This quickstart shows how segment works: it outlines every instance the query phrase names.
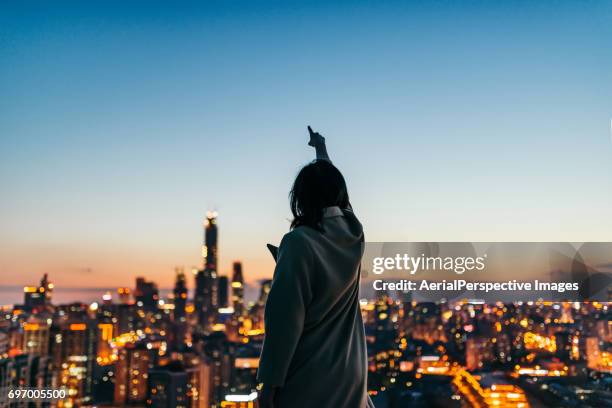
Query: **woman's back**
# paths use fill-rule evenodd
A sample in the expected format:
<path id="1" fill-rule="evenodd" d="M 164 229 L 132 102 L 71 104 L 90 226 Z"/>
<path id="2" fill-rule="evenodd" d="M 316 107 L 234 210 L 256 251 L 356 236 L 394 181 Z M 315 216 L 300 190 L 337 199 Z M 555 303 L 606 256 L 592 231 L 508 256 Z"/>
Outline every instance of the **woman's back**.
<path id="1" fill-rule="evenodd" d="M 321 224 L 322 232 L 309 227 L 298 227 L 286 234 L 281 243 L 276 271 L 266 307 L 266 334 L 258 376 L 259 380 L 267 384 L 280 387 L 275 397 L 275 407 L 342 407 L 353 408 L 366 406 L 367 393 L 366 384 L 366 370 L 367 366 L 364 334 L 359 305 L 359 269 L 363 248 L 363 229 L 351 210 L 342 210 L 338 207 L 325 208 L 325 213 Z"/>

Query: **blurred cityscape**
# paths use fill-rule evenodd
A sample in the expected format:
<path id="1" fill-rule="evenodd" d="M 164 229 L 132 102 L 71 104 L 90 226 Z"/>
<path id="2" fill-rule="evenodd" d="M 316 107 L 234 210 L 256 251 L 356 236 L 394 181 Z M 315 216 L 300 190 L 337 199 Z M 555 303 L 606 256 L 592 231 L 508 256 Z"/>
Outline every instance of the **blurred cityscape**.
<path id="1" fill-rule="evenodd" d="M 46 274 L 38 285 L 23 288 L 23 304 L 2 306 L 0 322 L 0 407 L 114 407 L 133 406 L 201 408 L 206 407 L 258 407 L 256 373 L 264 332 L 264 308 L 271 280 L 260 281 L 259 297 L 248 303 L 244 295 L 245 282 L 241 262 L 234 262 L 232 277 L 218 275 L 217 214 L 209 211 L 205 222 L 202 267 L 188 272 L 178 268 L 174 290 L 163 298 L 156 284 L 143 277 L 137 278 L 134 287 L 118 287 L 115 293 L 107 293 L 96 303 L 53 304 L 53 284 Z M 542 301 L 488 304 L 471 298 L 451 303 L 414 303 L 408 292 L 399 300 L 382 291 L 375 299 L 362 299 L 361 304 L 367 339 L 369 362 L 369 393 L 377 408 L 412 407 L 612 407 L 612 326 L 609 313 L 609 302 L 552 302 Z M 17 388 L 66 389 L 67 398 L 44 401 L 9 399 L 8 392 Z M 189 286 L 194 280 L 191 297 Z"/>

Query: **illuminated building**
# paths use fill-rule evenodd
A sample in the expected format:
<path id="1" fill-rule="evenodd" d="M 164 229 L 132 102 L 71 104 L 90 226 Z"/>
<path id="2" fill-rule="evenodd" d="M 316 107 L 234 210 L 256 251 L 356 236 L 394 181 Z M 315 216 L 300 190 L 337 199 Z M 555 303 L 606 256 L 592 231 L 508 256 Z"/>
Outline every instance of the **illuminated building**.
<path id="1" fill-rule="evenodd" d="M 181 268 L 176 268 L 176 279 L 173 294 L 172 325 L 173 329 L 172 344 L 172 349 L 179 349 L 185 340 L 187 329 L 186 309 L 188 293 L 185 274 Z"/>
<path id="2" fill-rule="evenodd" d="M 607 342 L 612 342 L 612 320 L 608 320 L 607 318 L 602 318 L 596 322 L 595 327 L 595 333 L 598 338 L 603 340 Z"/>
<path id="3" fill-rule="evenodd" d="M 212 372 L 210 362 L 208 358 L 193 351 L 185 351 L 187 352 L 173 353 L 174 357 L 180 359 L 187 377 L 187 388 L 186 392 L 187 400 L 187 406 L 190 408 L 209 408 L 212 404 Z"/>
<path id="4" fill-rule="evenodd" d="M 179 361 L 173 361 L 166 365 L 149 371 L 147 406 L 158 408 L 189 408 L 189 400 L 187 396 L 188 382 L 188 376 L 182 365 Z"/>
<path id="5" fill-rule="evenodd" d="M 587 365 L 589 369 L 602 372 L 612 373 L 612 353 L 611 353 L 603 348 L 603 343 L 598 337 L 588 337 L 586 340 L 586 353 Z"/>
<path id="6" fill-rule="evenodd" d="M 113 337 L 113 331 L 114 327 L 112 323 L 98 323 L 98 343 L 96 360 L 98 364 L 103 366 L 108 365 L 112 363 L 116 360 L 116 356 L 113 351 L 111 344 Z"/>
<path id="7" fill-rule="evenodd" d="M 259 366 L 259 358 L 257 357 L 237 357 L 235 360 L 234 364 L 235 368 L 240 369 L 257 369 Z"/>
<path id="8" fill-rule="evenodd" d="M 223 400 L 225 393 L 229 388 L 235 373 L 234 366 L 234 360 L 236 352 L 236 343 L 228 341 L 225 334 L 220 332 L 214 332 L 203 339 L 204 345 L 204 350 L 210 370 L 209 380 L 207 386 L 210 392 L 210 401 L 218 403 Z"/>
<path id="9" fill-rule="evenodd" d="M 113 310 L 113 314 L 115 326 L 115 331 L 116 335 L 119 335 L 135 331 L 140 325 L 139 323 L 140 319 L 138 315 L 138 308 L 136 304 L 132 304 L 122 303 L 115 306 Z"/>
<path id="10" fill-rule="evenodd" d="M 562 361 L 556 360 L 558 361 L 543 361 L 538 364 L 532 365 L 525 365 L 517 364 L 515 367 L 514 376 L 539 377 L 564 377 L 569 375 L 568 368 Z"/>
<path id="11" fill-rule="evenodd" d="M 272 281 L 268 279 L 260 281 L 260 291 L 258 299 L 256 303 L 250 308 L 249 314 L 253 321 L 253 328 L 257 330 L 261 330 L 263 335 L 264 323 L 264 318 L 265 306 L 271 287 Z"/>
<path id="12" fill-rule="evenodd" d="M 122 304 L 126 304 L 130 303 L 131 292 L 129 288 L 125 287 L 121 287 L 117 289 L 117 293 L 119 298 L 119 302 Z"/>
<path id="13" fill-rule="evenodd" d="M 231 285 L 232 293 L 232 303 L 235 313 L 239 316 L 243 314 L 244 310 L 244 280 L 242 270 L 242 264 L 239 262 L 233 262 L 233 272 Z"/>
<path id="14" fill-rule="evenodd" d="M 148 281 L 141 277 L 136 278 L 136 288 L 134 294 L 135 299 L 138 306 L 149 312 L 153 312 L 157 309 L 158 305 L 159 297 L 159 292 L 157 286 L 154 282 Z"/>
<path id="15" fill-rule="evenodd" d="M 442 315 L 440 306 L 432 302 L 422 302 L 417 305 L 404 323 L 410 327 L 413 338 L 423 340 L 429 344 L 439 341 L 445 342 L 447 341 L 445 333 L 443 329 Z"/>
<path id="16" fill-rule="evenodd" d="M 0 331 L 0 359 L 8 357 L 8 354 L 10 346 L 9 337 L 7 333 Z"/>
<path id="17" fill-rule="evenodd" d="M 229 286 L 229 280 L 227 276 L 220 276 L 218 279 L 218 308 L 227 308 L 229 304 L 228 296 Z"/>
<path id="18" fill-rule="evenodd" d="M 41 311 L 51 304 L 52 293 L 54 286 L 48 279 L 48 275 L 44 274 L 39 286 L 28 286 L 24 287 L 24 306 L 26 310 L 33 311 Z"/>
<path id="19" fill-rule="evenodd" d="M 186 387 L 187 387 L 185 394 L 187 398 L 187 406 L 190 408 L 210 408 L 212 399 L 211 390 L 211 367 L 207 358 L 192 351 L 175 353 L 173 357 L 179 358 L 183 366 L 183 369 L 187 377 Z"/>
<path id="20" fill-rule="evenodd" d="M 187 287 L 185 274 L 182 269 L 177 268 L 176 273 L 176 278 L 174 290 L 174 304 L 173 317 L 175 322 L 185 322 L 186 310 L 187 296 L 188 292 Z"/>
<path id="21" fill-rule="evenodd" d="M 482 336 L 470 336 L 466 343 L 466 349 L 465 353 L 466 357 L 466 368 L 469 370 L 478 370 L 483 368 L 487 363 L 492 362 L 495 358 L 493 348 L 493 344 L 489 338 Z"/>
<path id="22" fill-rule="evenodd" d="M 23 332 L 21 350 L 25 353 L 32 354 L 44 357 L 48 355 L 50 327 L 46 319 L 39 319 L 32 316 L 23 324 Z"/>
<path id="23" fill-rule="evenodd" d="M 27 387 L 32 388 L 43 388 L 52 386 L 53 377 L 52 364 L 49 358 L 28 354 L 21 354 L 14 357 L 4 358 L 0 358 L 0 407 L 23 407 L 30 406 L 27 401 L 23 402 L 11 400 L 9 405 L 8 394 L 10 390 Z"/>
<path id="24" fill-rule="evenodd" d="M 54 361 L 60 361 L 60 373 L 59 384 L 68 389 L 69 398 L 64 406 L 68 407 L 73 405 L 80 406 L 90 402 L 93 394 L 93 370 L 96 359 L 96 327 L 89 323 L 74 320 L 60 323 L 59 331 L 53 331 L 52 341 L 54 350 Z"/>
<path id="25" fill-rule="evenodd" d="M 573 340 L 574 336 L 568 331 L 560 331 L 555 334 L 555 347 L 557 356 L 566 361 L 570 360 L 572 357 Z"/>
<path id="26" fill-rule="evenodd" d="M 448 360 L 440 357 L 441 356 L 432 356 L 426 355 L 418 358 L 418 367 L 417 372 L 422 374 L 429 375 L 449 375 L 452 373 L 451 366 Z M 400 366 L 401 371 L 401 363 L 406 363 L 401 361 Z"/>
<path id="27" fill-rule="evenodd" d="M 268 279 L 267 279 L 260 281 L 260 291 L 257 303 L 263 306 L 265 306 L 271 287 L 272 283 L 272 280 Z"/>
<path id="28" fill-rule="evenodd" d="M 523 390 L 516 386 L 505 383 L 502 379 L 498 379 L 493 376 L 476 376 L 471 374 L 465 370 L 459 370 L 454 379 L 453 384 L 461 395 L 465 398 L 471 407 L 482 408 L 494 407 L 505 408 L 528 408 L 529 404 Z"/>
<path id="29" fill-rule="evenodd" d="M 128 404 L 144 403 L 147 397 L 148 383 L 148 374 L 153 362 L 151 356 L 151 352 L 144 343 L 128 343 L 119 352 L 118 359 L 116 363 L 115 386 L 114 403 L 119 405 Z"/>
<path id="30" fill-rule="evenodd" d="M 557 344 L 555 336 L 548 336 L 542 335 L 532 332 L 526 332 L 523 338 L 526 349 L 532 351 L 543 351 L 551 353 L 555 353 L 557 349 Z"/>
<path id="31" fill-rule="evenodd" d="M 195 310 L 198 317 L 198 321 L 203 328 L 207 328 L 214 320 L 216 310 L 218 306 L 218 287 L 217 283 L 218 251 L 217 242 L 218 236 L 217 217 L 217 213 L 208 211 L 205 223 L 204 240 L 202 250 L 203 266 L 201 270 L 197 271 L 195 280 L 196 284 L 194 299 Z"/>

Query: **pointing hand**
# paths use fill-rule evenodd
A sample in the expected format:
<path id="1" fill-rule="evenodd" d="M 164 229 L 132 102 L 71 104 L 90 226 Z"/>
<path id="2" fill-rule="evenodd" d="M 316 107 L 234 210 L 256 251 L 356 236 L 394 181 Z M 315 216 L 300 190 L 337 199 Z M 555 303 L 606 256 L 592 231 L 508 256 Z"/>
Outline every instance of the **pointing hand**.
<path id="1" fill-rule="evenodd" d="M 324 146 L 325 144 L 325 139 L 320 133 L 316 132 L 314 132 L 310 126 L 308 126 L 309 136 L 310 134 L 310 139 L 308 143 L 308 145 L 316 148 L 317 147 Z"/>

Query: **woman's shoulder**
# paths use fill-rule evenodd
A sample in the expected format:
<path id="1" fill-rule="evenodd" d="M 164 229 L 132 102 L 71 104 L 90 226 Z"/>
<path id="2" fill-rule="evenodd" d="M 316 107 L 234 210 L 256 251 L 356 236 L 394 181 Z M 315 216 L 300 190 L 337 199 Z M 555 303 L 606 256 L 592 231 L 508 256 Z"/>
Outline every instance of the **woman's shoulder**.
<path id="1" fill-rule="evenodd" d="M 312 234 L 318 232 L 309 227 L 305 226 L 299 226 L 294 228 L 290 231 L 285 234 L 282 239 L 281 244 L 284 242 L 288 243 L 303 243 L 313 238 Z"/>
<path id="2" fill-rule="evenodd" d="M 279 246 L 279 254 L 286 254 L 292 257 L 307 257 L 312 256 L 312 237 L 309 237 L 309 232 L 307 231 L 308 227 L 296 227 L 284 235 Z"/>

